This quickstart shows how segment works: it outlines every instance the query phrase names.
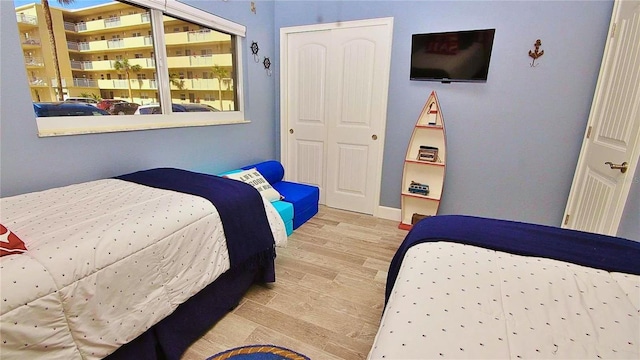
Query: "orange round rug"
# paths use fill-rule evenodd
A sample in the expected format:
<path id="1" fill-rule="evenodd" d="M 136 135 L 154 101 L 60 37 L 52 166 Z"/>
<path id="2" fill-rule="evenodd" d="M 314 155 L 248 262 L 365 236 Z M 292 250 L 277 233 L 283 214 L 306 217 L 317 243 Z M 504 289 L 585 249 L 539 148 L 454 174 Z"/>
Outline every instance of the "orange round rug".
<path id="1" fill-rule="evenodd" d="M 248 345 L 227 350 L 208 358 L 207 360 L 225 360 L 229 359 L 234 360 L 311 360 L 307 357 L 294 351 L 274 345 Z"/>

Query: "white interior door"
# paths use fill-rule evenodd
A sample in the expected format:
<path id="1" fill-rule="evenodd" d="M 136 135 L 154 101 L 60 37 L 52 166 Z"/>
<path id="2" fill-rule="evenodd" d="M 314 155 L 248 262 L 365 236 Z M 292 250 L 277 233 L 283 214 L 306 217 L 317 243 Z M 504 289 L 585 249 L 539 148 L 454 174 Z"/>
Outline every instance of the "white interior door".
<path id="1" fill-rule="evenodd" d="M 380 168 L 378 164 L 382 157 L 387 108 L 386 103 L 389 73 L 389 52 L 391 40 L 389 30 L 386 26 L 370 26 L 365 28 L 339 29 L 332 32 L 332 49 L 331 68 L 340 69 L 331 78 L 329 93 L 334 94 L 330 98 L 328 125 L 328 135 L 326 201 L 327 205 L 342 209 L 372 214 L 378 203 L 379 191 L 376 187 L 376 178 L 380 179 Z"/>
<path id="2" fill-rule="evenodd" d="M 392 27 L 392 19 L 374 19 L 336 24 L 323 24 L 320 29 L 301 27 L 284 29 L 281 38 L 283 56 L 287 61 L 283 64 L 282 97 L 282 156 L 285 162 L 287 179 L 316 185 L 320 187 L 320 202 L 332 207 L 371 214 L 375 213 L 379 199 L 384 141 Z"/>
<path id="3" fill-rule="evenodd" d="M 608 39 L 587 129 L 567 205 L 563 227 L 610 235 L 616 235 L 640 153 L 640 1 L 616 1 L 614 7 L 609 39 Z"/>
<path id="4" fill-rule="evenodd" d="M 286 82 L 282 82 L 287 94 L 283 108 L 283 120 L 281 126 L 285 129 L 281 139 L 283 146 L 282 156 L 286 179 L 294 181 L 318 186 L 320 190 L 320 203 L 325 204 L 325 174 L 327 126 L 326 121 L 326 105 L 327 59 L 330 43 L 330 31 L 325 31 L 290 33 L 287 37 L 288 48 L 287 55 L 287 75 Z"/>

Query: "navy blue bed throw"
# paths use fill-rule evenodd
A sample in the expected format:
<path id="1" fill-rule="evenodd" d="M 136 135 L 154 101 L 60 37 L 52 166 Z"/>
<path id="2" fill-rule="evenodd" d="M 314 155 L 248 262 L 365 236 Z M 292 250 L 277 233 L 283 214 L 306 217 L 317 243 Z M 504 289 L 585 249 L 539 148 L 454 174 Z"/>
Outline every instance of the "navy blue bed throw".
<path id="1" fill-rule="evenodd" d="M 426 218 L 418 222 L 410 231 L 394 256 L 390 265 L 386 285 L 385 302 L 389 298 L 402 261 L 408 249 L 412 246 L 423 242 L 446 241 L 472 245 L 519 255 L 549 258 L 612 272 L 619 272 L 640 275 L 640 242 L 609 236 L 536 224 L 461 215 L 440 215 Z"/>
<path id="2" fill-rule="evenodd" d="M 261 265 L 268 261 L 272 261 L 275 256 L 275 245 L 273 235 L 266 215 L 262 198 L 258 191 L 250 185 L 242 182 L 213 175 L 199 173 L 173 168 L 156 168 L 115 177 L 119 179 L 166 190 L 171 190 L 202 197 L 210 201 L 216 208 L 220 214 L 228 248 L 231 268 L 241 265 L 246 266 Z"/>

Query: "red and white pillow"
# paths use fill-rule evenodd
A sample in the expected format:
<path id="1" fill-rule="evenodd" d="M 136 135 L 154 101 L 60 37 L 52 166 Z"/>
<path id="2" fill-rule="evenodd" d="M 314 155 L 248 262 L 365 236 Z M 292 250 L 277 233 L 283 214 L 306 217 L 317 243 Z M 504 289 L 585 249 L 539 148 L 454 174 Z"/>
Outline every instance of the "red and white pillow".
<path id="1" fill-rule="evenodd" d="M 0 257 L 2 256 L 14 254 L 19 254 L 27 251 L 26 247 L 23 241 L 14 233 L 7 229 L 4 225 L 0 224 Z"/>

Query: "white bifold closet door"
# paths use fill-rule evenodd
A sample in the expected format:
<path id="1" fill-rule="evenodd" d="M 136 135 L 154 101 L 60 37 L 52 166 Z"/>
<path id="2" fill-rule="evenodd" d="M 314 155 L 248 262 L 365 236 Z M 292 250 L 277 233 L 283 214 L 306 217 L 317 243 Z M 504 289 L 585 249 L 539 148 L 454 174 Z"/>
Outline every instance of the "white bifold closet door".
<path id="1" fill-rule="evenodd" d="M 281 130 L 282 159 L 285 166 L 287 179 L 319 186 L 321 197 L 320 202 L 328 206 L 363 213 L 374 214 L 379 202 L 384 136 L 386 120 L 392 27 L 392 19 L 387 18 L 290 28 L 282 28 L 281 36 L 283 67 L 282 73 L 281 106 L 282 113 Z"/>

